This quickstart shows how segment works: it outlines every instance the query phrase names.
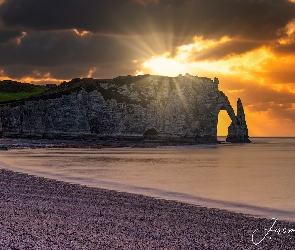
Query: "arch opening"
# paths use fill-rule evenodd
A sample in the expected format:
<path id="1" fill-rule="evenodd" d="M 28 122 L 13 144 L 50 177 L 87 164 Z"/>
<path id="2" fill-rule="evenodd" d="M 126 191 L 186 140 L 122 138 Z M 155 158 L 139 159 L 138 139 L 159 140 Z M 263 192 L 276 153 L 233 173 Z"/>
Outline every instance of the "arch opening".
<path id="1" fill-rule="evenodd" d="M 218 141 L 225 141 L 228 134 L 228 128 L 232 122 L 232 120 L 228 114 L 229 113 L 225 110 L 220 110 L 218 114 L 217 129 L 217 137 Z"/>

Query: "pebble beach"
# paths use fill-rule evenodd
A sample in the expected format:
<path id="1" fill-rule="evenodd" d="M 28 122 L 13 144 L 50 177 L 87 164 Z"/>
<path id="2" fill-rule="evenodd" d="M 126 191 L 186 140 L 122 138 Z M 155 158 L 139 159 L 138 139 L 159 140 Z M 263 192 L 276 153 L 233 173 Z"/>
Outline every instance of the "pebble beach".
<path id="1" fill-rule="evenodd" d="M 221 210 L 208 208 L 172 201 L 153 198 L 145 196 L 88 187 L 0 169 L 0 177 L 1 194 L 0 204 L 0 249 L 118 249 L 239 249 L 295 249 L 295 223 L 278 220 L 266 237 L 265 229 L 269 229 L 275 222 L 270 219 L 256 218 L 242 214 Z"/>

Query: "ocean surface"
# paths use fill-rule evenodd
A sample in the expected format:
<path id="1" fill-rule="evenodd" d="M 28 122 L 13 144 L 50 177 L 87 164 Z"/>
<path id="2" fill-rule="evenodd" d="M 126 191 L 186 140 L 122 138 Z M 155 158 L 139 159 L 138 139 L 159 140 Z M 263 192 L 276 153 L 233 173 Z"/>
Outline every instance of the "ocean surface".
<path id="1" fill-rule="evenodd" d="M 226 144 L 185 146 L 150 148 L 73 149 L 14 149 L 6 151 L 0 151 L 0 168 L 81 184 L 89 186 L 146 195 L 154 197 L 190 203 L 203 206 L 225 209 L 248 214 L 281 220 L 295 221 L 295 138 L 251 138 L 252 144 Z"/>

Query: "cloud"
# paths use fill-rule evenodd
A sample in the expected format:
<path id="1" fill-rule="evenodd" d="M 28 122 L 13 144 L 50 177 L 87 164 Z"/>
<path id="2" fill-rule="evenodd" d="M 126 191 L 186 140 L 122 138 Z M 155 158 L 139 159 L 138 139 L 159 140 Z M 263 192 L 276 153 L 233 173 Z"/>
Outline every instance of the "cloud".
<path id="1" fill-rule="evenodd" d="M 55 0 L 48 1 L 34 0 L 6 0 L 0 6 L 1 27 L 0 32 L 0 67 L 12 77 L 23 74 L 37 70 L 42 71 L 42 67 L 54 74 L 58 72 L 59 77 L 69 76 L 65 71 L 62 75 L 60 68 L 68 69 L 70 73 L 78 68 L 88 72 L 90 68 L 98 68 L 92 76 L 101 76 L 98 72 L 108 72 L 102 76 L 115 76 L 118 71 L 126 70 L 125 74 L 135 72 L 136 68 L 130 61 L 137 60 L 139 65 L 153 56 L 162 55 L 168 51 L 172 58 L 176 53 L 179 46 L 193 43 L 193 37 L 203 37 L 204 41 L 209 40 L 218 40 L 224 37 L 229 37 L 230 41 L 199 51 L 192 51 L 191 57 L 186 59 L 192 61 L 215 60 L 235 55 L 239 55 L 269 43 L 276 39 L 290 36 L 290 29 L 286 26 L 295 16 L 295 4 L 285 0 L 270 1 L 266 0 L 255 1 L 225 0 L 144 0 L 65 0 L 61 1 Z M 293 50 L 292 45 L 288 44 L 285 50 Z"/>
<path id="2" fill-rule="evenodd" d="M 281 90 L 276 90 L 273 85 L 252 83 L 248 82 L 243 84 L 243 91 L 235 92 L 226 92 L 231 102 L 235 107 L 235 101 L 240 97 L 246 111 L 246 117 L 251 133 L 257 135 L 294 135 L 294 123 L 291 127 L 288 122 L 295 122 L 295 92 L 290 91 L 289 86 L 279 86 Z M 267 133 L 263 127 L 268 127 Z"/>
<path id="3" fill-rule="evenodd" d="M 138 66 L 133 64 L 132 61 L 137 60 L 139 64 L 156 54 L 161 54 L 168 50 L 172 49 L 173 45 L 168 41 L 166 36 L 147 35 L 143 37 L 133 36 L 101 35 L 73 30 L 64 30 L 62 31 L 31 31 L 23 35 L 13 42 L 0 45 L 0 68 L 11 78 L 21 78 L 25 76 L 32 76 L 33 72 L 37 70 L 41 72 L 48 72 L 60 79 L 68 79 L 85 75 L 83 72 L 88 72 L 90 68 L 96 67 L 97 69 L 92 76 L 102 78 L 111 77 L 115 77 L 119 74 L 123 75 L 130 74 L 134 74 Z"/>
<path id="4" fill-rule="evenodd" d="M 9 27 L 16 27 L 28 30 L 53 30 L 74 29 L 89 31 L 100 34 L 135 35 L 145 35 L 153 33 L 171 33 L 176 37 L 198 36 L 202 35 L 206 37 L 217 38 L 227 35 L 259 39 L 264 40 L 284 35 L 284 28 L 295 16 L 295 4 L 286 0 L 278 0 L 274 1 L 264 0 L 257 1 L 249 0 L 242 1 L 238 0 L 164 0 L 152 1 L 126 0 L 122 1 L 114 0 L 65 0 L 61 1 L 57 0 L 46 1 L 34 0 L 6 0 L 0 7 L 0 15 L 4 24 Z"/>
<path id="5" fill-rule="evenodd" d="M 271 107 L 270 113 L 269 115 L 273 117 L 276 117 L 276 119 L 281 119 L 279 120 L 285 119 L 290 120 L 294 122 L 295 122 L 295 108 L 294 108 L 291 106 L 287 106 L 287 107 L 283 105 L 283 106 L 278 105 L 276 106 Z"/>
<path id="6" fill-rule="evenodd" d="M 259 114 L 263 114 L 267 116 L 266 117 L 265 122 L 270 121 L 275 121 L 273 120 L 281 121 L 282 125 L 285 123 L 285 119 L 290 121 L 295 122 L 295 105 L 294 107 L 291 103 L 285 104 L 275 104 L 271 102 L 269 103 L 261 103 L 248 107 L 247 108 L 248 111 L 253 117 L 255 113 Z M 278 126 L 277 128 L 273 127 L 274 130 L 278 129 Z M 259 120 L 259 117 L 255 119 Z"/>
<path id="7" fill-rule="evenodd" d="M 192 54 L 189 59 L 191 61 L 214 60 L 217 60 L 226 58 L 226 57 L 245 54 L 247 52 L 258 48 L 262 46 L 264 43 L 260 41 L 246 41 L 232 40 L 227 42 L 219 44 L 210 48 L 199 51 L 194 51 L 193 49 Z"/>
<path id="8" fill-rule="evenodd" d="M 245 83 L 245 81 L 242 85 L 240 82 L 240 87 L 243 87 L 243 91 L 227 91 L 230 93 L 227 95 L 231 96 L 231 99 L 236 99 L 240 97 L 242 99 L 245 106 L 251 106 L 251 111 L 261 111 L 259 107 L 265 107 L 262 105 L 267 105 L 270 103 L 278 105 L 284 105 L 294 103 L 295 105 L 295 92 L 291 92 L 288 86 L 279 85 L 280 89 L 275 89 L 276 85 L 266 84 L 259 84 L 252 82 Z"/>
<path id="9" fill-rule="evenodd" d="M 92 67 L 103 68 L 105 64 L 113 70 L 113 76 L 117 76 L 114 69 L 119 64 L 131 64 L 132 60 L 137 59 L 136 56 L 139 57 L 134 49 L 129 46 L 129 39 L 107 36 L 102 36 L 89 34 L 82 37 L 78 35 L 73 31 L 66 31 L 62 32 L 36 32 L 30 33 L 22 38 L 20 43 L 11 43 L 4 46 L 0 46 L 0 66 L 9 77 L 14 78 L 18 78 L 25 75 L 29 75 L 36 70 L 48 72 L 49 70 L 53 75 L 57 74 L 59 78 L 63 79 L 81 75 L 83 71 L 88 72 Z"/>
<path id="10" fill-rule="evenodd" d="M 4 30 L 0 28 L 0 44 L 4 44 L 17 39 L 22 36 L 22 32 L 21 31 L 17 31 L 4 29 Z"/>
<path id="11" fill-rule="evenodd" d="M 295 32 L 294 34 L 294 42 L 289 44 L 284 44 L 276 46 L 274 50 L 275 52 L 285 55 L 287 55 L 291 53 L 295 53 Z"/>

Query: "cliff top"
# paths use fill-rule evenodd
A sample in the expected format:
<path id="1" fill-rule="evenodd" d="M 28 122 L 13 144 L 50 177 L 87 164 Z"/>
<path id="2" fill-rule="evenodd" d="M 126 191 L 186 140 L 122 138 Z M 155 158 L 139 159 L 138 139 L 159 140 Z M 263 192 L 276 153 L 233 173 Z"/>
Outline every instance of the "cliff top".
<path id="1" fill-rule="evenodd" d="M 23 83 L 15 81 L 7 80 L 3 80 L 5 81 L 0 81 L 0 104 L 4 104 L 13 103 L 17 101 L 30 98 L 33 96 L 39 95 L 45 91 L 47 87 L 27 83 Z"/>
<path id="2" fill-rule="evenodd" d="M 115 98 L 118 99 L 123 99 L 117 91 L 120 86 L 136 83 L 134 87 L 139 93 L 150 85 L 150 79 L 152 78 L 160 82 L 167 80 L 170 84 L 171 88 L 176 88 L 174 79 L 190 79 L 194 80 L 198 79 L 202 82 L 206 82 L 214 84 L 218 84 L 218 80 L 216 77 L 213 82 L 210 78 L 193 76 L 187 74 L 184 76 L 180 75 L 176 77 L 161 76 L 145 74 L 147 75 L 130 76 L 132 75 L 121 76 L 111 79 L 76 78 L 73 79 L 67 82 L 62 82 L 60 85 L 50 84 L 43 86 L 7 80 L 0 82 L 0 104 L 21 105 L 25 101 L 42 99 L 43 100 L 59 98 L 63 95 L 68 95 L 75 92 L 78 92 L 83 89 L 88 92 L 96 90 L 102 94 L 107 99 Z M 5 99 L 1 98 L 1 91 L 8 93 L 11 98 Z M 101 86 L 102 83 L 112 84 L 113 87 L 106 89 Z M 13 93 L 27 93 L 20 97 L 13 97 Z"/>

